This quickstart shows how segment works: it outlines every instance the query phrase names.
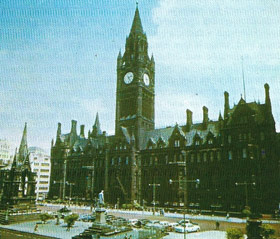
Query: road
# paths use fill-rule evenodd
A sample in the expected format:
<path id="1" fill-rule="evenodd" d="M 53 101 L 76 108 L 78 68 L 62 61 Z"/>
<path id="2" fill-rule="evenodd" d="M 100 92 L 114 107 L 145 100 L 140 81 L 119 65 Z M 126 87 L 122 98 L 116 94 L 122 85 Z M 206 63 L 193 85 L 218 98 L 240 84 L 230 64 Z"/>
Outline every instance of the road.
<path id="1" fill-rule="evenodd" d="M 225 231 L 229 228 L 240 228 L 245 234 L 246 230 L 246 224 L 245 219 L 233 218 L 227 219 L 224 217 L 206 216 L 200 215 L 202 216 L 196 215 L 186 215 L 186 218 L 190 218 L 192 222 L 198 223 L 202 231 L 211 231 L 216 229 L 216 221 L 219 221 L 220 224 L 219 229 L 221 231 Z M 172 222 L 176 222 L 183 218 L 183 214 L 166 213 L 165 216 L 161 216 L 157 215 L 155 216 L 150 212 L 133 211 L 113 210 L 107 210 L 109 215 L 110 214 L 128 219 L 135 218 L 137 219 L 144 218 L 151 220 L 156 220 Z M 83 214 L 90 214 L 90 207 L 71 207 L 71 210 L 76 213 Z M 56 211 L 64 206 L 60 205 L 48 205 L 46 206 L 38 206 L 42 210 L 52 211 Z M 280 237 L 280 226 L 279 222 L 271 221 L 271 225 L 276 231 L 276 236 Z"/>

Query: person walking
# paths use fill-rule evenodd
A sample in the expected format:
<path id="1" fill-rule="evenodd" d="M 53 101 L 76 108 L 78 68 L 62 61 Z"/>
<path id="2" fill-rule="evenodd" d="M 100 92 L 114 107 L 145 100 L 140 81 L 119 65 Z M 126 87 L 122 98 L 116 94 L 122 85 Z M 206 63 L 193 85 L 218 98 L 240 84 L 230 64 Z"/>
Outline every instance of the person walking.
<path id="1" fill-rule="evenodd" d="M 37 232 L 38 230 L 38 224 L 36 223 L 34 228 L 34 232 Z"/>
<path id="2" fill-rule="evenodd" d="M 217 221 L 216 222 L 216 230 L 219 230 L 220 223 Z"/>

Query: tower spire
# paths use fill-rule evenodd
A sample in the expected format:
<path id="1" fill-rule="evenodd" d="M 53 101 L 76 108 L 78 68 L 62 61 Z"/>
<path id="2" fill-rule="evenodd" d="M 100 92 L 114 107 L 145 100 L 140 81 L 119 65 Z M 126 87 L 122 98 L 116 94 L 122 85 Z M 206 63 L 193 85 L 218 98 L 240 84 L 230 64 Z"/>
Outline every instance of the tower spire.
<path id="1" fill-rule="evenodd" d="M 24 161 L 27 156 L 28 152 L 27 141 L 27 123 L 25 123 L 25 127 L 24 128 L 22 137 L 19 149 L 19 161 Z"/>
<path id="2" fill-rule="evenodd" d="M 98 112 L 97 111 L 95 122 L 93 127 L 93 131 L 92 132 L 93 136 L 101 135 L 102 133 L 100 125 L 99 116 Z"/>
<path id="3" fill-rule="evenodd" d="M 143 33 L 143 29 L 140 16 L 138 6 L 138 2 L 136 2 L 136 8 L 134 17 L 130 33 Z"/>

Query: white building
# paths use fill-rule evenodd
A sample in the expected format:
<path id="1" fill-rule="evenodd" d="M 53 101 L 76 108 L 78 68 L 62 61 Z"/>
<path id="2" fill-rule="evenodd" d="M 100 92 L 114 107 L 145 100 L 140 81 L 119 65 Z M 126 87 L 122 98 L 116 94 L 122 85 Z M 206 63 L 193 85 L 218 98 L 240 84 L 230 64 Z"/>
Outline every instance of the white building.
<path id="1" fill-rule="evenodd" d="M 11 144 L 6 140 L 0 139 L 0 165 L 9 165 L 11 162 L 12 158 L 11 149 L 12 151 L 11 147 Z"/>
<path id="2" fill-rule="evenodd" d="M 30 159 L 31 169 L 32 171 L 37 173 L 36 182 L 36 191 L 35 189 L 36 195 L 36 199 L 39 200 L 43 200 L 45 199 L 47 195 L 49 190 L 50 176 L 51 168 L 50 157 L 43 149 L 36 147 L 29 147 Z"/>

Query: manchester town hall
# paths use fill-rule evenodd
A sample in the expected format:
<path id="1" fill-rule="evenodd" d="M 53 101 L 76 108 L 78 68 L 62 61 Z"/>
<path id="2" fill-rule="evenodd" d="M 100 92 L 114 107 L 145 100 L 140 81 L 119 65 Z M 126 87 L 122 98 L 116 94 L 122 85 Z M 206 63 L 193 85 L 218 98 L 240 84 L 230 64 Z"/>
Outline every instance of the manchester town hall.
<path id="1" fill-rule="evenodd" d="M 104 190 L 105 202 L 112 205 L 132 204 L 136 203 L 149 206 L 154 204 L 159 207 L 174 208 L 185 207 L 196 210 L 232 212 L 241 212 L 246 205 L 256 212 L 269 213 L 276 210 L 280 201 L 279 148 L 279 136 L 276 132 L 272 110 L 268 84 L 264 84 L 264 103 L 254 102 L 246 102 L 242 97 L 237 104 L 231 106 L 229 92 L 224 92 L 224 105 L 223 114 L 219 114 L 218 120 L 209 120 L 208 115 L 208 107 L 203 107 L 203 121 L 199 123 L 194 123 L 191 109 L 186 110 L 186 124 L 162 128 L 155 128 L 155 62 L 154 57 L 148 55 L 148 44 L 147 37 L 142 27 L 139 11 L 137 6 L 129 35 L 126 39 L 124 54 L 120 52 L 117 58 L 116 104 L 115 115 L 115 135 L 109 135 L 102 131 L 98 113 L 92 128 L 88 133 L 84 132 L 84 124 L 77 133 L 77 122 L 73 119 L 70 133 L 62 134 L 61 124 L 58 123 L 56 139 L 52 142 L 51 155 L 52 171 L 49 198 L 54 199 L 68 199 L 92 203 L 100 191 Z"/>

